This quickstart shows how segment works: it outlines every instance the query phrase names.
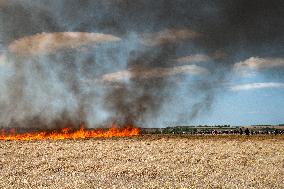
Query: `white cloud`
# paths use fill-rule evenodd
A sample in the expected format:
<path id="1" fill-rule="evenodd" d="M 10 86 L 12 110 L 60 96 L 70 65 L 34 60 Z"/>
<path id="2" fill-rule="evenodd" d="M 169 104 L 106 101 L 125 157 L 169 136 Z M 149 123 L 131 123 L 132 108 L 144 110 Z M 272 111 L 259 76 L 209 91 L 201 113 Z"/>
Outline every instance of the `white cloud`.
<path id="1" fill-rule="evenodd" d="M 246 84 L 236 85 L 231 87 L 230 90 L 235 91 L 252 90 L 260 89 L 271 88 L 284 88 L 284 83 L 271 82 L 267 82 L 265 83 L 254 83 Z"/>
<path id="2" fill-rule="evenodd" d="M 241 73 L 256 70 L 267 69 L 277 67 L 284 67 L 284 58 L 266 58 L 252 57 L 248 59 L 247 59 L 244 61 L 239 62 L 234 65 L 234 70 Z"/>
<path id="3" fill-rule="evenodd" d="M 177 42 L 196 38 L 200 36 L 200 34 L 196 32 L 189 29 L 167 29 L 154 33 L 150 33 L 142 34 L 141 39 L 141 43 L 147 46 L 157 46 L 171 43 L 175 43 Z"/>
<path id="4" fill-rule="evenodd" d="M 193 65 L 186 65 L 184 66 L 179 66 L 168 68 L 159 68 L 145 69 L 137 68 L 129 70 L 122 71 L 106 74 L 102 77 L 101 81 L 119 81 L 127 79 L 136 78 L 146 79 L 153 78 L 166 77 L 168 76 L 187 73 L 197 75 L 208 74 L 209 72 L 207 69 L 199 66 Z"/>
<path id="5" fill-rule="evenodd" d="M 76 32 L 57 32 L 55 33 L 43 33 L 25 37 L 19 39 L 12 42 L 9 46 L 9 51 L 16 54 L 25 56 L 36 55 L 46 54 L 53 53 L 59 50 L 69 48 L 77 48 L 86 45 L 95 45 L 102 42 L 115 42 L 121 39 L 112 35 L 98 33 Z"/>

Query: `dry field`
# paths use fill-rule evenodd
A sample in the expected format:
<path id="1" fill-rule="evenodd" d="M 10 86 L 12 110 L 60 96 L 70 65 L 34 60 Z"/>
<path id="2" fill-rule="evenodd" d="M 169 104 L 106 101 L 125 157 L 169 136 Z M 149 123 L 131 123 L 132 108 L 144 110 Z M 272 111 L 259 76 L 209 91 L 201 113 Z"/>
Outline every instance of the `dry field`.
<path id="1" fill-rule="evenodd" d="M 278 188 L 284 188 L 284 136 L 253 136 L 247 137 L 241 136 L 142 136 L 131 138 L 96 139 L 84 140 L 40 141 L 19 142 L 15 141 L 0 141 L 0 188 L 118 188 Z"/>

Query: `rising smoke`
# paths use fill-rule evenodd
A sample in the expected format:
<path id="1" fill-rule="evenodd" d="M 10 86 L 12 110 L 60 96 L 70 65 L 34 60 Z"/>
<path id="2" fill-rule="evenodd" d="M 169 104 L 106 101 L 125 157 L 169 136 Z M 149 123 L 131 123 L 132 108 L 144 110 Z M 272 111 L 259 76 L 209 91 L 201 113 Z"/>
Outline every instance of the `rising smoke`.
<path id="1" fill-rule="evenodd" d="M 240 58 L 247 58 L 251 56 L 278 56 L 284 51 L 279 48 L 279 39 L 283 39 L 283 33 L 276 28 L 282 23 L 279 17 L 278 1 L 256 3 L 252 1 L 234 1 L 230 4 L 226 1 L 193 0 L 167 1 L 138 0 L 134 1 L 122 0 L 91 1 L 67 0 L 52 0 L 28 1 L 12 0 L 0 4 L 0 84 L 1 88 L 0 101 L 0 125 L 8 127 L 52 127 L 77 126 L 84 121 L 89 127 L 106 126 L 109 122 L 116 121 L 121 124 L 130 123 L 145 127 L 163 127 L 167 121 L 177 121 L 182 118 L 187 118 L 187 123 L 210 110 L 217 95 L 233 65 Z M 267 10 L 267 15 L 263 16 L 260 11 L 264 6 Z M 265 48 L 266 44 L 273 50 L 270 55 Z M 244 46 L 247 50 L 243 51 Z"/>

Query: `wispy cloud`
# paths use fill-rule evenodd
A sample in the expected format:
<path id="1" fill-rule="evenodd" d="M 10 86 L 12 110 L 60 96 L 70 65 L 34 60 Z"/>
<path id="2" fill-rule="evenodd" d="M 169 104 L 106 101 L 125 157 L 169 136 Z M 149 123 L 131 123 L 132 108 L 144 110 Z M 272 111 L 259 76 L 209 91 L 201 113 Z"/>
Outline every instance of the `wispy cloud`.
<path id="1" fill-rule="evenodd" d="M 115 42 L 121 39 L 117 37 L 112 35 L 98 33 L 76 32 L 58 32 L 54 33 L 43 33 L 25 37 L 19 39 L 12 42 L 9 46 L 9 51 L 16 54 L 25 56 L 45 54 L 53 53 L 59 50 L 69 48 L 77 48 L 81 46 L 88 45 L 95 45 L 102 42 Z"/>
<path id="2" fill-rule="evenodd" d="M 271 82 L 268 82 L 264 83 L 253 83 L 237 85 L 231 87 L 230 90 L 235 91 L 252 90 L 260 89 L 271 88 L 284 88 L 284 83 Z"/>
<path id="3" fill-rule="evenodd" d="M 269 115 L 270 113 L 269 112 L 255 111 L 250 111 L 245 114 L 259 115 L 265 115 L 265 114 Z"/>
<path id="4" fill-rule="evenodd" d="M 227 56 L 225 52 L 221 51 L 216 51 L 216 52 L 206 55 L 208 54 L 195 54 L 187 56 L 181 57 L 177 59 L 177 62 L 182 63 L 187 63 L 202 62 L 206 62 L 212 60 L 218 59 L 222 59 L 226 57 Z"/>
<path id="5" fill-rule="evenodd" d="M 237 72 L 243 72 L 257 70 L 273 68 L 278 67 L 284 67 L 284 58 L 266 58 L 252 57 L 248 59 L 247 59 L 244 61 L 239 62 L 234 65 L 234 70 Z"/>
<path id="6" fill-rule="evenodd" d="M 193 39 L 199 37 L 201 34 L 198 33 L 189 29 L 167 29 L 154 33 L 147 33 L 142 35 L 141 38 L 141 43 L 147 46 L 156 46 L 163 45 L 167 44 L 174 43 L 190 39 Z"/>
<path id="7" fill-rule="evenodd" d="M 197 75 L 208 74 L 209 72 L 207 69 L 199 66 L 193 65 L 187 65 L 183 66 L 179 66 L 168 68 L 162 68 L 142 69 L 136 68 L 123 71 L 116 72 L 103 75 L 101 81 L 119 81 L 127 79 L 136 78 L 146 79 L 153 78 L 166 77 L 168 76 L 187 73 Z"/>

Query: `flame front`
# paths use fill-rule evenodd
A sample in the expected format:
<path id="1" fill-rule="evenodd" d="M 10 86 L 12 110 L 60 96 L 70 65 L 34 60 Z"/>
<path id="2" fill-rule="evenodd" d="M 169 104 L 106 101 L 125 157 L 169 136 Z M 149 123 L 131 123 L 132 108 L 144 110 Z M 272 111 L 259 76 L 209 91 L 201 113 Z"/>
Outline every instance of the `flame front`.
<path id="1" fill-rule="evenodd" d="M 112 126 L 112 127 L 106 130 L 100 129 L 87 130 L 87 129 L 82 126 L 81 125 L 80 129 L 74 131 L 69 128 L 64 128 L 59 131 L 46 132 L 46 131 L 39 132 L 25 133 L 21 134 L 14 131 L 8 133 L 6 134 L 3 130 L 0 136 L 0 140 L 18 140 L 22 141 L 33 140 L 53 140 L 74 139 L 82 139 L 97 138 L 101 137 L 102 138 L 121 137 L 125 137 L 138 136 L 140 133 L 140 129 L 132 126 L 133 125 L 128 125 L 122 128 L 120 128 L 115 125 Z"/>

